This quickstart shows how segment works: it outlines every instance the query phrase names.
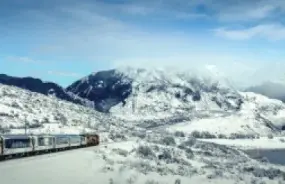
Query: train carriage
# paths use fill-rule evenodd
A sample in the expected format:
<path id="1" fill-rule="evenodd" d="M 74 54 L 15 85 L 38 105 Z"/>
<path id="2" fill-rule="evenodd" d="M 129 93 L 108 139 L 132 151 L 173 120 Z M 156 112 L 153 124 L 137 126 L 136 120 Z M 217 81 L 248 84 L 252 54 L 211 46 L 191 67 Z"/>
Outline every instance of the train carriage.
<path id="1" fill-rule="evenodd" d="M 70 147 L 70 136 L 68 135 L 57 135 L 53 136 L 55 137 L 55 148 L 58 149 L 65 149 Z"/>
<path id="2" fill-rule="evenodd" d="M 31 136 L 23 135 L 5 135 L 1 136 L 1 147 L 2 155 L 8 155 L 19 154 L 23 154 L 31 152 L 33 152 L 33 144 L 34 144 L 33 140 Z"/>
<path id="3" fill-rule="evenodd" d="M 90 146 L 95 146 L 99 144 L 99 135 L 94 133 L 92 134 L 70 135 L 65 134 L 47 135 L 0 135 L 0 160 L 7 159 L 5 158 L 10 158 L 35 155 L 46 152 L 51 152 L 63 150 L 67 150 L 72 148 L 76 148 Z"/>
<path id="4" fill-rule="evenodd" d="M 82 145 L 82 136 L 78 135 L 71 135 L 69 136 L 70 138 L 70 147 L 78 147 Z"/>
<path id="5" fill-rule="evenodd" d="M 33 139 L 35 143 L 34 144 L 34 151 L 43 151 L 41 150 L 47 151 L 51 150 L 55 148 L 55 138 L 54 136 L 46 135 L 40 135 L 36 136 L 33 136 Z"/>

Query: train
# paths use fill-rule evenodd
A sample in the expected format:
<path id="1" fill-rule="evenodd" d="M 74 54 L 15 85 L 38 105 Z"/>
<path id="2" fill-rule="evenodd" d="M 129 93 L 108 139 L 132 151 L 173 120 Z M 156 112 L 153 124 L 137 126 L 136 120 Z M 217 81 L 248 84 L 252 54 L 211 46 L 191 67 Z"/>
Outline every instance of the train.
<path id="1" fill-rule="evenodd" d="M 98 134 L 61 134 L 47 135 L 43 134 L 39 135 L 26 135 L 17 134 L 15 135 L 0 135 L 0 161 L 12 158 L 30 156 L 39 154 L 55 152 L 73 149 L 99 145 L 100 141 Z"/>

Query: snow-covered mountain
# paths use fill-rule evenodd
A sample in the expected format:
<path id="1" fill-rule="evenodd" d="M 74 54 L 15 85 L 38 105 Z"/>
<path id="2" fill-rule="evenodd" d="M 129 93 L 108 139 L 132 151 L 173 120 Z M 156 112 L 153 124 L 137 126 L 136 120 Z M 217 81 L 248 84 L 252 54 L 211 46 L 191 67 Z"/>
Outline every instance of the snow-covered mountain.
<path id="1" fill-rule="evenodd" d="M 95 105 L 95 109 L 101 112 L 108 112 L 115 105 L 119 103 L 125 103 L 125 99 L 131 94 L 132 85 L 131 84 L 131 79 L 127 78 L 124 74 L 115 70 L 108 70 L 106 71 L 102 71 L 94 73 L 79 80 L 75 82 L 66 88 L 66 90 L 75 94 L 85 99 L 92 101 Z"/>
<path id="2" fill-rule="evenodd" d="M 269 134 L 282 134 L 285 127 L 285 106 L 281 101 L 270 99 L 264 96 L 248 92 L 239 92 L 227 84 L 215 79 L 203 76 L 194 75 L 188 72 L 167 71 L 156 69 L 150 70 L 144 69 L 124 68 L 117 71 L 122 73 L 127 79 L 131 79 L 132 89 L 132 93 L 125 99 L 125 103 L 114 106 L 110 111 L 114 116 L 136 123 L 140 126 L 146 128 L 159 128 L 165 126 L 173 125 L 180 126 L 179 130 L 183 130 L 189 133 L 196 131 L 207 131 L 217 137 L 221 134 L 228 136 L 239 134 L 243 134 L 255 136 L 266 136 Z"/>
<path id="3" fill-rule="evenodd" d="M 114 70 L 103 71 L 92 74 L 74 83 L 65 90 L 77 97 L 85 98 L 95 104 L 96 111 L 110 112 L 109 114 L 94 112 L 94 114 L 98 114 L 103 117 L 111 117 L 121 122 L 130 127 L 137 126 L 144 129 L 160 129 L 165 127 L 171 131 L 182 130 L 188 134 L 200 132 L 207 132 L 216 137 L 247 136 L 266 136 L 270 134 L 277 135 L 283 134 L 285 127 L 285 106 L 281 101 L 270 99 L 264 96 L 249 92 L 239 92 L 229 85 L 217 79 L 206 76 L 197 75 L 188 71 L 175 71 L 159 69 L 152 69 L 132 68 L 127 67 Z M 34 93 L 30 98 L 35 100 L 28 103 L 26 95 L 21 95 L 22 91 L 17 93 L 22 104 L 30 104 L 33 111 L 32 105 L 36 103 L 34 96 L 39 94 Z M 54 102 L 55 106 L 48 106 L 48 109 L 54 110 L 61 106 Z M 60 104 L 70 103 L 60 101 Z M 89 108 L 79 107 L 82 108 L 91 111 Z M 42 99 L 51 99 L 46 96 Z M 7 118 L 11 124 L 12 119 Z M 4 103 L 13 99 L 9 98 Z M 37 117 L 43 117 L 42 113 Z M 16 88 L 12 88 L 16 93 Z M 29 93 L 25 91 L 24 94 Z"/>
<path id="4" fill-rule="evenodd" d="M 41 80 L 36 78 L 30 77 L 22 77 L 24 78 L 19 77 L 9 76 L 4 74 L 0 74 L 0 84 L 3 84 L 11 86 L 15 86 L 20 88 L 30 90 L 28 91 L 39 93 L 50 96 L 54 96 L 60 99 L 89 107 L 94 107 L 94 103 L 86 99 L 81 98 L 66 90 L 64 88 L 57 84 L 52 82 L 44 82 Z"/>
<path id="5" fill-rule="evenodd" d="M 65 152 L 61 156 L 41 158 L 34 162 L 32 158 L 16 164 L 18 169 L 11 173 L 4 164 L 0 166 L 0 171 L 10 173 L 2 177 L 3 182 L 10 183 L 22 181 L 28 183 L 33 183 L 30 176 L 31 172 L 27 173 L 28 168 L 38 168 L 33 174 L 45 176 L 44 183 L 51 180 L 52 175 L 47 175 L 46 169 L 62 173 L 65 179 L 70 179 L 69 183 L 81 183 L 88 180 L 88 184 L 97 181 L 119 183 L 177 183 L 232 183 L 283 183 L 285 176 L 285 168 L 271 164 L 252 159 L 241 151 L 230 147 L 201 141 L 187 135 L 194 130 L 213 132 L 217 130 L 226 134 L 226 130 L 237 133 L 241 130 L 246 134 L 241 125 L 245 125 L 259 133 L 263 133 L 264 128 L 267 132 L 276 133 L 284 124 L 278 118 L 283 117 L 282 113 L 284 108 L 282 102 L 275 100 L 271 100 L 263 96 L 252 93 L 237 93 L 231 92 L 236 98 L 229 98 L 232 105 L 220 106 L 209 100 L 215 93 L 199 92 L 201 97 L 193 99 L 199 87 L 191 88 L 194 92 L 187 97 L 188 102 L 196 105 L 197 110 L 182 108 L 178 105 L 186 105 L 187 101 L 183 101 L 176 97 L 172 90 L 177 88 L 176 86 L 168 88 L 157 97 L 159 93 L 155 90 L 148 92 L 148 99 L 153 100 L 155 104 L 149 103 L 148 108 L 138 106 L 133 112 L 129 105 L 134 97 L 146 100 L 144 87 L 134 91 L 136 96 L 127 98 L 125 106 L 119 105 L 114 107 L 115 112 L 109 113 L 101 113 L 93 109 L 58 99 L 53 96 L 48 96 L 5 85 L 0 85 L 0 121 L 1 129 L 12 128 L 12 132 L 22 132 L 26 122 L 29 126 L 28 133 L 77 133 L 87 131 L 96 131 L 100 135 L 102 146 L 79 150 L 75 152 Z M 166 104 L 174 102 L 168 100 L 173 98 L 177 100 L 177 108 L 181 111 L 161 111 L 161 106 L 157 109 L 149 108 L 156 105 L 156 100 Z M 185 126 L 192 127 L 192 123 L 197 124 L 200 118 L 201 124 L 190 131 L 186 128 L 177 131 L 177 126 L 184 122 Z M 207 109 L 200 113 L 201 107 L 204 103 L 203 98 L 208 99 L 210 103 L 216 110 Z M 220 121 L 205 124 L 203 121 L 212 118 Z M 236 122 L 236 119 L 229 119 L 235 116 L 248 121 Z M 275 119 L 271 125 L 267 118 Z M 244 101 L 238 108 L 239 99 Z M 66 171 L 60 168 L 74 168 Z M 257 116 L 251 116 L 255 113 L 261 113 Z M 68 166 L 76 163 L 77 167 Z M 222 96 L 222 100 L 229 100 Z M 23 174 L 15 177 L 19 172 Z M 68 173 L 73 175 L 67 178 Z M 267 127 L 263 122 L 269 123 Z M 137 85 L 133 85 L 135 90 Z M 54 177 L 52 181 L 57 181 Z M 156 113 L 160 116 L 155 117 Z"/>
<path id="6" fill-rule="evenodd" d="M 74 132 L 76 133 L 85 131 L 100 124 L 104 126 L 105 122 L 111 122 L 115 119 L 89 108 L 59 99 L 53 96 L 48 96 L 19 88 L 0 84 L 0 125 L 1 129 L 19 129 L 23 130 L 26 124 L 29 130 L 27 131 L 36 133 L 39 131 L 46 133 Z"/>

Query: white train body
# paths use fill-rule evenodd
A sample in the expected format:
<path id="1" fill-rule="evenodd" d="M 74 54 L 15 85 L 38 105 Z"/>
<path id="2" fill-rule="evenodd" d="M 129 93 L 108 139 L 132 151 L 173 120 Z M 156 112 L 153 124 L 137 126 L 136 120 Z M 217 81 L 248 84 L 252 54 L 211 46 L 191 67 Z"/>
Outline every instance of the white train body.
<path id="1" fill-rule="evenodd" d="M 4 135 L 0 136 L 0 158 L 4 158 L 1 156 L 14 155 L 25 155 L 36 154 L 40 152 L 55 151 L 65 149 L 69 149 L 88 146 L 95 146 L 99 144 L 99 137 L 97 134 L 87 135 L 63 135 L 60 134 L 58 135 Z"/>
<path id="2" fill-rule="evenodd" d="M 41 136 L 33 136 L 34 142 L 35 140 L 34 151 L 36 151 L 47 150 L 47 151 L 55 148 L 54 141 L 55 143 L 55 138 L 53 136 L 43 135 Z"/>
<path id="3" fill-rule="evenodd" d="M 14 154 L 31 152 L 34 150 L 33 146 L 32 137 L 28 136 L 14 135 L 9 135 L 5 136 L 1 136 L 1 150 L 3 155 L 7 155 Z"/>

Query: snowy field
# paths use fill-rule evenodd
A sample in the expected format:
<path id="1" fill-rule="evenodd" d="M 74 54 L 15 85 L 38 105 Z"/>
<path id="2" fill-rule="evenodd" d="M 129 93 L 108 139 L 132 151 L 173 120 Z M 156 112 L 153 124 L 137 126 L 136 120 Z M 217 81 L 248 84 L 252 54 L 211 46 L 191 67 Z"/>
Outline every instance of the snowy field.
<path id="1" fill-rule="evenodd" d="M 285 149 L 285 137 L 275 137 L 271 139 L 270 139 L 267 137 L 261 137 L 258 139 L 233 139 L 235 140 L 227 139 L 199 139 L 199 140 L 207 142 L 211 142 L 223 145 L 227 145 L 228 146 L 233 147 L 244 150 L 253 149 Z"/>
<path id="2" fill-rule="evenodd" d="M 265 164 L 249 158 L 241 152 L 222 146 L 192 140 L 184 141 L 181 140 L 180 149 L 170 145 L 171 141 L 165 144 L 153 143 L 141 141 L 124 141 L 103 145 L 97 147 L 87 148 L 76 150 L 15 160 L 12 160 L 0 163 L 0 173 L 1 183 L 10 184 L 17 184 L 21 183 L 34 184 L 90 184 L 99 183 L 106 184 L 179 184 L 198 183 L 202 184 L 215 183 L 223 184 L 250 183 L 260 183 L 279 184 L 284 183 L 285 171 L 285 167 L 277 166 L 267 163 Z"/>

